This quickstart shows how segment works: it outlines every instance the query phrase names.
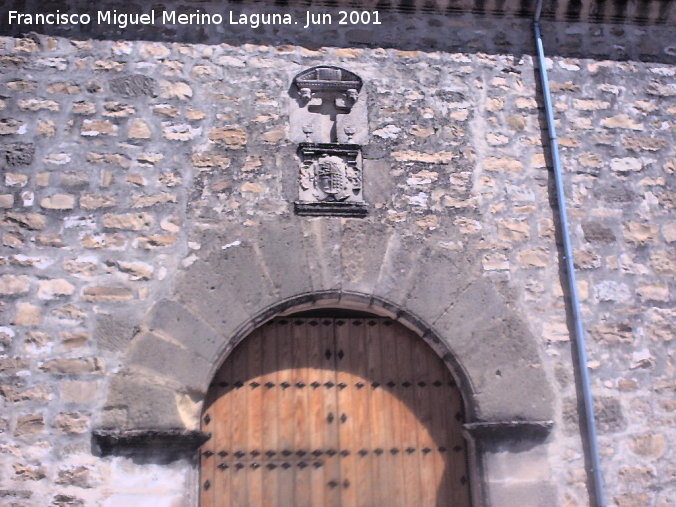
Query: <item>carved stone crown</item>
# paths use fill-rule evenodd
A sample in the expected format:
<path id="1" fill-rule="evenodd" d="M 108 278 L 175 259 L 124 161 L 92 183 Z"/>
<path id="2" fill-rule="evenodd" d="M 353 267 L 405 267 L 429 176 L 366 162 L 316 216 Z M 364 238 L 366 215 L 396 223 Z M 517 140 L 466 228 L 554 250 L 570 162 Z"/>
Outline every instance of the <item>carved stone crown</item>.
<path id="1" fill-rule="evenodd" d="M 299 73 L 294 79 L 294 84 L 299 90 L 308 89 L 315 91 L 347 91 L 353 89 L 358 93 L 361 89 L 362 85 L 362 81 L 360 77 L 351 72 L 336 66 L 317 66 Z"/>

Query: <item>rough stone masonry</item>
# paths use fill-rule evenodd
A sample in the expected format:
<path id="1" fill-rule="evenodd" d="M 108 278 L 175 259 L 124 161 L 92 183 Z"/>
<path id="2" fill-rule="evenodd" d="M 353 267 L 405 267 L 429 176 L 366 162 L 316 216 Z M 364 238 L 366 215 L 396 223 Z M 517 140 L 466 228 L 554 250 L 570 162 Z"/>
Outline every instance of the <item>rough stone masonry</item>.
<path id="1" fill-rule="evenodd" d="M 485 488 L 485 505 L 590 505 L 581 432 L 548 147 L 528 20 L 515 17 L 385 13 L 386 28 L 281 33 L 271 26 L 230 36 L 215 29 L 201 32 L 201 43 L 182 31 L 150 26 L 131 38 L 122 33 L 38 33 L 0 39 L 0 504 L 16 506 L 197 505 L 196 462 L 187 458 L 169 462 L 97 455 L 91 441 L 94 428 L 140 429 L 151 427 L 198 429 L 204 385 L 194 377 L 214 371 L 238 329 L 285 298 L 324 291 L 379 295 L 416 315 L 429 315 L 426 324 L 444 340 L 485 316 L 485 340 L 475 322 L 456 360 L 470 371 L 479 406 L 498 407 L 492 388 L 514 391 L 514 413 L 553 420 L 552 432 L 541 445 L 496 447 L 486 452 L 476 488 Z M 607 497 L 617 507 L 673 506 L 674 372 L 671 341 L 675 333 L 674 118 L 676 107 L 674 27 L 548 22 L 543 27 L 572 227 Z M 295 217 L 299 161 L 289 135 L 290 82 L 299 71 L 321 64 L 337 65 L 361 76 L 368 99 L 368 142 L 364 146 L 364 197 L 370 208 L 367 218 Z M 192 320 L 186 330 L 170 328 L 155 316 L 163 307 Z M 542 379 L 541 386 L 519 384 L 526 373 Z M 493 368 L 492 351 L 512 361 Z M 191 359 L 181 366 L 172 361 L 188 350 Z M 501 416 L 495 407 L 475 417 Z M 282 251 L 293 251 L 294 262 L 285 263 Z M 517 346 L 499 344 L 508 335 Z"/>

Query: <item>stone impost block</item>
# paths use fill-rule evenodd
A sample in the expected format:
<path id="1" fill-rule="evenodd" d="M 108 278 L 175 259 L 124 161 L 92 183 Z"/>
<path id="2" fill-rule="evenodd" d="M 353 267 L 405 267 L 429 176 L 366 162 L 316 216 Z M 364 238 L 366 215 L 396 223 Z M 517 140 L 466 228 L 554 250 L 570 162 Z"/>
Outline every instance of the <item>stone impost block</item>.
<path id="1" fill-rule="evenodd" d="M 95 424 L 101 428 L 114 428 L 118 430 L 141 428 L 184 428 L 176 406 L 174 388 L 167 387 L 160 385 L 155 381 L 139 375 L 122 374 L 112 378 L 109 385 L 107 400 L 99 419 Z"/>

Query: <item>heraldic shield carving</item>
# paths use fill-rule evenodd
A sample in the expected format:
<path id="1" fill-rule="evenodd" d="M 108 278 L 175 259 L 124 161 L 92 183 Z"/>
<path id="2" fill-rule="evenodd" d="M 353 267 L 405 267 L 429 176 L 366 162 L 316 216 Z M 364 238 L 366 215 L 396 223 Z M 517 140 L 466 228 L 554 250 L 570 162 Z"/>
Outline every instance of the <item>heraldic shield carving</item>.
<path id="1" fill-rule="evenodd" d="M 360 145 L 331 143 L 301 143 L 298 150 L 301 163 L 299 182 L 299 198 L 295 207 L 297 213 L 303 215 L 321 215 L 364 216 L 367 212 L 366 204 L 363 200 L 362 187 L 361 151 Z"/>
<path id="2" fill-rule="evenodd" d="M 292 96 L 296 99 L 296 106 L 292 111 L 292 136 L 307 140 L 298 144 L 298 153 L 301 163 L 299 178 L 299 198 L 295 205 L 295 212 L 300 215 L 328 215 L 361 217 L 367 215 L 367 207 L 363 197 L 363 180 L 361 146 L 350 140 L 356 135 L 361 140 L 366 138 L 365 129 L 355 127 L 355 123 L 365 124 L 366 112 L 363 100 L 358 106 L 359 94 L 363 83 L 356 74 L 335 66 L 319 66 L 303 71 L 295 77 Z"/>

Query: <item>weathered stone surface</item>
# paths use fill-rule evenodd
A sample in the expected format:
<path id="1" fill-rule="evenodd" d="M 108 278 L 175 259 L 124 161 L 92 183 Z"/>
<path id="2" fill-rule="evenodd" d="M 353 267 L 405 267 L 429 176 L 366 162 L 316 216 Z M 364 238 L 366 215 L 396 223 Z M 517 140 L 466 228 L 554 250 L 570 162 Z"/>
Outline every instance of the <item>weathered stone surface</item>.
<path id="1" fill-rule="evenodd" d="M 55 481 L 58 485 L 72 486 L 80 488 L 92 488 L 94 485 L 94 480 L 92 476 L 92 470 L 90 466 L 79 465 L 60 469 L 57 477 Z"/>
<path id="2" fill-rule="evenodd" d="M 152 278 L 154 271 L 154 266 L 141 262 L 128 262 L 120 261 L 116 264 L 121 271 L 127 273 L 131 280 L 148 280 Z"/>
<path id="3" fill-rule="evenodd" d="M 103 116 L 107 117 L 116 118 L 125 118 L 135 114 L 136 111 L 133 105 L 127 104 L 114 101 L 108 101 L 103 104 L 104 109 Z M 128 131 L 128 136 L 131 137 L 130 133 Z"/>
<path id="4" fill-rule="evenodd" d="M 611 170 L 619 172 L 639 171 L 643 169 L 643 165 L 640 159 L 626 157 L 624 158 L 615 158 L 611 160 L 610 165 Z"/>
<path id="5" fill-rule="evenodd" d="M 393 230 L 389 225 L 374 226 L 358 220 L 346 221 L 342 228 L 339 248 L 341 263 L 341 275 L 342 281 L 341 288 L 346 291 L 353 291 L 366 294 L 374 294 L 376 285 L 380 276 L 384 257 L 388 247 Z M 317 252 L 309 251 L 307 255 L 314 256 Z"/>
<path id="6" fill-rule="evenodd" d="M 0 119 L 0 135 L 23 134 L 26 130 L 25 123 L 14 119 L 8 118 Z"/>
<path id="7" fill-rule="evenodd" d="M 172 82 L 164 80 L 160 84 L 161 88 L 160 97 L 166 99 L 177 99 L 182 100 L 189 99 L 193 94 L 192 88 L 186 82 Z"/>
<path id="8" fill-rule="evenodd" d="M 52 100 L 29 99 L 25 99 L 18 101 L 18 105 L 21 110 L 28 111 L 39 111 L 43 110 L 52 111 L 59 111 L 59 103 Z"/>
<path id="9" fill-rule="evenodd" d="M 153 206 L 160 204 L 173 203 L 177 203 L 177 197 L 175 194 L 165 193 L 159 193 L 161 194 L 149 195 L 145 195 L 139 196 L 134 198 L 132 202 L 132 208 L 141 208 Z"/>
<path id="10" fill-rule="evenodd" d="M 477 418 L 491 420 L 549 420 L 552 416 L 552 393 L 542 370 L 542 363 L 537 350 L 528 338 L 528 332 L 523 323 L 508 317 L 484 323 L 473 330 L 470 338 L 464 344 L 454 337 L 451 347 L 456 356 L 463 358 L 462 364 L 477 391 L 476 400 Z M 502 383 L 509 386 L 510 397 L 505 398 Z M 502 340 L 495 340 L 495 336 L 500 336 Z M 523 375 L 527 368 L 529 375 Z"/>
<path id="11" fill-rule="evenodd" d="M 644 130 L 644 125 L 636 121 L 626 114 L 618 114 L 618 115 L 606 118 L 607 119 L 602 120 L 601 125 L 608 128 L 619 129 Z"/>
<path id="12" fill-rule="evenodd" d="M 44 431 L 45 427 L 44 417 L 42 413 L 36 413 L 20 416 L 17 419 L 16 428 L 14 434 L 16 436 L 25 436 L 40 433 Z"/>
<path id="13" fill-rule="evenodd" d="M 138 231 L 150 229 L 154 222 L 153 217 L 147 213 L 139 213 L 117 214 L 108 213 L 103 216 L 103 225 L 107 228 Z"/>
<path id="14" fill-rule="evenodd" d="M 147 123 L 142 120 L 136 119 L 130 123 L 128 131 L 128 137 L 135 139 L 148 139 L 152 137 L 152 132 L 150 128 Z"/>
<path id="15" fill-rule="evenodd" d="M 113 93 L 129 98 L 144 96 L 154 97 L 158 86 L 157 81 L 151 77 L 139 74 L 134 74 L 130 75 L 117 77 L 110 81 L 110 88 Z"/>
<path id="16" fill-rule="evenodd" d="M 620 404 L 619 399 L 611 397 L 596 397 L 594 400 L 594 412 L 597 428 L 600 433 L 612 433 L 620 431 L 626 428 L 626 422 Z"/>
<path id="17" fill-rule="evenodd" d="M 80 133 L 83 136 L 89 136 L 93 137 L 103 135 L 116 135 L 118 130 L 117 125 L 107 120 L 84 120 L 82 126 Z"/>
<path id="18" fill-rule="evenodd" d="M 136 240 L 136 247 L 149 250 L 170 246 L 176 243 L 177 238 L 176 234 L 171 233 L 169 234 L 159 234 L 147 236 L 139 236 Z"/>
<path id="19" fill-rule="evenodd" d="M 72 412 L 64 412 L 56 415 L 54 421 L 55 428 L 61 433 L 68 434 L 81 434 L 87 431 L 89 426 L 90 418 L 84 414 Z"/>
<path id="20" fill-rule="evenodd" d="M 38 481 L 44 479 L 46 476 L 44 467 L 37 465 L 32 465 L 19 463 L 15 463 L 13 467 L 14 473 L 14 478 L 19 481 Z"/>
<path id="21" fill-rule="evenodd" d="M 657 241 L 657 228 L 655 224 L 635 222 L 627 222 L 624 226 L 624 237 L 627 242 L 634 245 L 644 245 L 649 243 L 653 243 Z"/>
<path id="22" fill-rule="evenodd" d="M 72 495 L 62 494 L 58 494 L 53 497 L 50 507 L 85 507 L 85 501 Z"/>
<path id="23" fill-rule="evenodd" d="M 88 301 L 111 302 L 123 302 L 128 301 L 134 298 L 134 295 L 131 289 L 125 287 L 105 286 L 91 286 L 83 289 L 82 294 L 84 300 Z"/>
<path id="24" fill-rule="evenodd" d="M 225 169 L 229 167 L 231 159 L 218 153 L 194 153 L 192 156 L 192 163 L 195 168 L 208 168 L 217 167 L 221 169 Z"/>
<path id="25" fill-rule="evenodd" d="M 184 427 L 177 410 L 175 400 L 175 391 L 173 387 L 164 387 L 153 380 L 141 377 L 128 375 L 117 375 L 111 378 L 106 404 L 101 412 L 97 426 L 101 428 L 114 428 L 120 430 L 134 428 L 154 428 L 158 429 Z"/>
<path id="26" fill-rule="evenodd" d="M 66 403 L 70 403 L 84 405 L 90 404 L 92 399 L 96 398 L 100 385 L 98 382 L 92 381 L 75 381 L 65 380 L 60 383 L 60 398 Z"/>
<path id="27" fill-rule="evenodd" d="M 223 346 L 226 338 L 216 333 L 210 326 L 177 302 L 169 300 L 162 300 L 156 304 L 148 321 L 150 329 L 161 333 L 182 344 L 186 350 L 193 351 L 206 359 L 216 357 Z"/>
<path id="28" fill-rule="evenodd" d="M 0 145 L 0 167 L 10 167 L 30 165 L 33 161 L 35 151 L 35 147 L 33 143 L 24 143 L 17 142 Z"/>
<path id="29" fill-rule="evenodd" d="M 75 196 L 68 194 L 55 194 L 55 195 L 48 197 L 43 198 L 40 203 L 41 207 L 48 209 L 61 210 L 65 210 L 72 209 L 75 204 Z"/>
<path id="30" fill-rule="evenodd" d="M 242 148 L 246 145 L 248 138 L 247 134 L 244 130 L 233 127 L 225 127 L 221 128 L 216 128 L 211 130 L 208 135 L 210 140 L 219 145 L 229 148 L 237 149 Z"/>
<path id="31" fill-rule="evenodd" d="M 14 201 L 14 196 L 11 194 L 0 194 L 0 208 L 3 208 L 8 209 L 13 207 Z"/>
<path id="32" fill-rule="evenodd" d="M 582 224 L 585 240 L 592 243 L 598 242 L 599 243 L 612 243 L 616 238 L 611 229 L 598 222 L 586 222 Z"/>
<path id="33" fill-rule="evenodd" d="M 664 434 L 649 432 L 633 436 L 630 443 L 632 451 L 637 455 L 654 459 L 657 459 L 663 456 L 666 450 L 666 439 Z"/>
<path id="34" fill-rule="evenodd" d="M 56 82 L 47 86 L 46 91 L 51 94 L 76 94 L 80 93 L 80 87 L 77 83 L 61 82 Z"/>
<path id="35" fill-rule="evenodd" d="M 435 322 L 458 297 L 469 284 L 468 280 L 471 276 L 472 266 L 459 256 L 453 258 L 446 252 L 439 251 L 435 252 L 429 252 L 425 261 L 420 267 L 402 306 L 406 308 L 427 322 Z M 443 272 L 443 276 L 439 276 Z"/>
<path id="36" fill-rule="evenodd" d="M 40 367 L 41 370 L 49 373 L 63 374 L 100 373 L 104 371 L 104 366 L 101 360 L 97 358 L 59 358 L 46 361 Z"/>
<path id="37" fill-rule="evenodd" d="M 63 279 L 54 279 L 52 280 L 44 280 L 39 282 L 38 294 L 38 298 L 47 300 L 59 297 L 72 295 L 75 288 L 71 283 Z"/>
<path id="38" fill-rule="evenodd" d="M 19 358 L 2 358 L 0 361 L 0 373 L 7 375 L 13 375 L 22 370 L 27 369 L 28 363 L 27 361 Z"/>
<path id="39" fill-rule="evenodd" d="M 650 498 L 647 494 L 643 493 L 626 493 L 613 497 L 614 504 L 618 507 L 643 507 L 649 505 Z"/>
<path id="40" fill-rule="evenodd" d="M 417 162 L 433 164 L 445 164 L 450 162 L 453 158 L 453 154 L 449 152 L 427 153 L 410 150 L 403 151 L 396 151 L 391 154 L 394 160 L 401 162 Z"/>
<path id="41" fill-rule="evenodd" d="M 99 194 L 84 194 L 80 196 L 79 204 L 81 208 L 86 209 L 97 209 L 116 206 L 117 201 L 114 196 Z"/>
<path id="42" fill-rule="evenodd" d="M 19 302 L 16 306 L 16 310 L 14 318 L 12 322 L 14 325 L 21 326 L 36 326 L 40 324 L 41 320 L 41 315 L 40 308 L 27 302 Z"/>
<path id="43" fill-rule="evenodd" d="M 94 103 L 86 101 L 75 101 L 72 106 L 72 110 L 73 114 L 84 115 L 92 115 L 96 113 L 96 107 Z"/>
<path id="44" fill-rule="evenodd" d="M 130 346 L 129 364 L 141 366 L 145 369 L 151 369 L 158 375 L 164 378 L 166 383 L 190 392 L 204 392 L 210 380 L 208 376 L 210 372 L 210 362 L 199 356 L 192 350 L 184 346 L 180 347 L 154 333 L 144 333 L 135 337 Z M 215 343 L 212 351 L 217 348 L 219 344 Z M 206 343 L 206 349 L 211 348 Z M 193 340 L 188 343 L 193 344 Z M 184 336 L 184 340 L 188 338 Z"/>
<path id="45" fill-rule="evenodd" d="M 549 252 L 541 248 L 539 249 L 523 250 L 517 254 L 517 258 L 522 266 L 528 268 L 532 267 L 543 268 L 550 264 L 550 257 Z"/>
<path id="46" fill-rule="evenodd" d="M 24 275 L 12 275 L 6 274 L 4 275 L 0 275 L 0 295 L 18 295 L 28 293 L 30 286 L 30 279 Z"/>
<path id="47" fill-rule="evenodd" d="M 634 339 L 632 326 L 627 323 L 601 323 L 592 327 L 591 332 L 594 339 L 607 344 L 624 343 L 631 343 Z"/>
<path id="48" fill-rule="evenodd" d="M 14 403 L 26 401 L 49 401 L 52 397 L 52 392 L 49 386 L 43 384 L 30 387 L 27 387 L 18 382 L 13 384 L 0 384 L 0 394 L 7 402 Z"/>

